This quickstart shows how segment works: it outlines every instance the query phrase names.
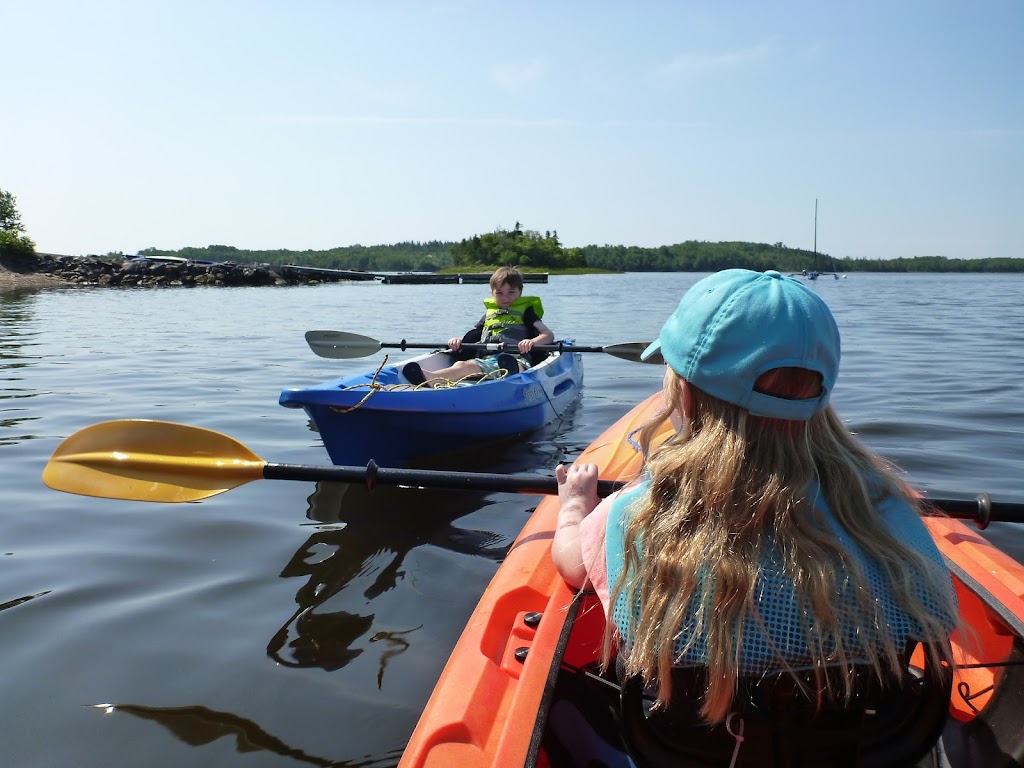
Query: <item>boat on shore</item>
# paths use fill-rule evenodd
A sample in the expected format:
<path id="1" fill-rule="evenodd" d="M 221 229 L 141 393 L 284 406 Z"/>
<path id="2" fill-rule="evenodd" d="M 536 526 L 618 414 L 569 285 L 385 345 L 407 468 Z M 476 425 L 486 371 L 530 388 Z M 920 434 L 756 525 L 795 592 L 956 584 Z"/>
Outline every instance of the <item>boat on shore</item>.
<path id="1" fill-rule="evenodd" d="M 399 768 L 464 768 L 585 765 L 729 765 L 729 751 L 716 762 L 678 762 L 650 752 L 638 763 L 630 763 L 622 737 L 623 721 L 635 746 L 637 721 L 622 718 L 623 702 L 637 697 L 620 697 L 614 679 L 596 672 L 605 624 L 601 605 L 593 594 L 570 590 L 556 571 L 549 555 L 558 512 L 557 497 L 545 497 L 516 540 L 465 627 L 405 749 Z M 920 698 L 923 706 L 931 705 L 925 728 L 942 728 L 941 751 L 946 766 L 1016 766 L 1024 763 L 1024 567 L 958 520 L 934 515 L 924 520 L 946 560 L 957 591 L 961 621 L 952 641 L 956 670 L 947 675 L 940 695 Z M 641 459 L 628 437 L 663 407 L 660 392 L 637 406 L 592 443 L 579 460 L 598 464 L 601 479 L 629 481 L 637 476 Z M 920 764 L 899 759 L 899 750 L 915 739 L 931 743 L 937 730 L 918 733 L 916 721 L 890 735 L 894 741 L 861 760 L 853 748 L 850 765 Z M 738 752 L 736 765 L 784 765 L 753 746 Z M 919 652 L 909 664 L 915 669 L 927 666 Z"/>
<path id="2" fill-rule="evenodd" d="M 409 383 L 401 371 L 407 362 L 417 361 L 428 380 L 432 371 L 450 366 L 455 358 L 448 351 L 436 350 L 414 358 L 306 388 L 284 390 L 278 399 L 281 406 L 303 409 L 314 424 L 334 465 L 366 465 L 371 459 L 383 466 L 402 466 L 418 458 L 465 449 L 471 446 L 532 431 L 559 418 L 580 395 L 583 382 L 582 354 L 571 351 L 572 342 L 566 340 L 564 352 L 555 351 L 524 372 L 507 375 L 490 375 L 437 388 Z"/>

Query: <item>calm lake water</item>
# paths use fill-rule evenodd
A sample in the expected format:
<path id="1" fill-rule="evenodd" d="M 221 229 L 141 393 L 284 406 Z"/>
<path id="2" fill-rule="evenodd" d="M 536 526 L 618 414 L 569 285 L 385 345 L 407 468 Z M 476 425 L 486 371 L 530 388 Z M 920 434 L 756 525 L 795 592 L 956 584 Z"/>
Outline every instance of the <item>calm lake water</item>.
<path id="1" fill-rule="evenodd" d="M 227 433 L 271 463 L 326 464 L 328 456 L 302 413 L 277 406 L 278 392 L 375 366 L 384 354 L 341 362 L 315 357 L 302 339 L 308 329 L 347 330 L 389 341 L 441 341 L 468 328 L 481 315 L 486 286 L 389 286 L 356 283 L 314 287 L 241 289 L 61 290 L 0 297 L 0 675 L 5 693 L 0 709 L 0 764 L 12 766 L 389 766 L 396 761 L 468 615 L 538 499 L 527 496 L 348 486 L 260 480 L 204 502 L 175 505 L 93 499 L 50 491 L 39 480 L 44 465 L 63 437 L 108 418 L 148 418 L 189 423 Z M 934 496 L 969 498 L 984 490 L 1002 501 L 1024 501 L 1024 277 L 1017 275 L 855 275 L 812 283 L 832 307 L 843 334 L 843 368 L 833 400 L 854 431 L 906 470 L 916 486 Z M 560 277 L 527 288 L 543 298 L 548 323 L 558 335 L 595 345 L 651 339 L 697 274 Z M 606 426 L 659 386 L 662 369 L 594 354 L 587 356 L 584 398 L 561 422 L 527 437 L 462 459 L 467 469 L 548 474 L 559 461 L 572 461 Z M 995 523 L 986 535 L 1018 559 L 1024 559 L 1024 531 Z"/>

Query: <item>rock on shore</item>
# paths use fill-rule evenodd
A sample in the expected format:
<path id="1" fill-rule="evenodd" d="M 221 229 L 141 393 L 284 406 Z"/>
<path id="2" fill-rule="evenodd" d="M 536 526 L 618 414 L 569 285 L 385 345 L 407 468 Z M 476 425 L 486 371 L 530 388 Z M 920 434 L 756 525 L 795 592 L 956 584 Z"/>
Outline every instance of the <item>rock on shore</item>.
<path id="1" fill-rule="evenodd" d="M 229 263 L 168 262 L 138 259 L 75 258 L 39 254 L 31 270 L 13 272 L 0 267 L 0 287 L 16 289 L 65 285 L 74 286 L 129 287 L 253 286 L 279 286 L 336 282 L 345 278 L 322 273 L 310 274 L 289 266 L 244 265 Z"/>

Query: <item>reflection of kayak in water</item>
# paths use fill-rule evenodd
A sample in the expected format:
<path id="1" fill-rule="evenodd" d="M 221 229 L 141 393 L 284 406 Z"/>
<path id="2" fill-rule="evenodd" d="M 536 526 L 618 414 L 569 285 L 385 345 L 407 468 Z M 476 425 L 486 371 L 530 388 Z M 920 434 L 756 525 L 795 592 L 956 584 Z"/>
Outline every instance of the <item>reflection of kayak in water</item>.
<path id="1" fill-rule="evenodd" d="M 674 764 L 678 742 L 691 745 L 705 738 L 720 749 L 714 761 L 688 765 L 728 765 L 736 742 L 729 734 L 707 737 L 708 729 L 683 722 L 673 744 L 646 716 L 641 697 L 626 695 L 624 720 L 618 688 L 591 670 L 600 657 L 604 625 L 603 610 L 593 594 L 574 595 L 556 572 L 549 555 L 558 509 L 557 497 L 546 497 L 531 517 L 484 594 L 451 655 L 399 764 L 405 768 L 424 766 L 495 766 L 628 765 L 622 739 L 623 721 L 654 766 Z M 1024 568 L 958 520 L 935 517 L 925 522 L 948 563 L 957 588 L 962 627 L 953 637 L 954 658 L 959 666 L 951 678 L 946 669 L 907 686 L 895 703 L 885 698 L 871 715 L 855 708 L 829 714 L 834 720 L 824 735 L 807 724 L 806 712 L 785 727 L 777 714 L 752 723 L 735 765 L 782 765 L 772 752 L 787 747 L 838 750 L 855 765 L 909 764 L 906 756 L 926 751 L 942 728 L 942 747 L 951 766 L 1016 766 L 1024 761 L 1024 605 Z M 602 479 L 630 480 L 639 468 L 639 456 L 627 439 L 631 432 L 651 419 L 662 403 L 655 394 L 602 434 L 579 458 L 599 465 Z M 919 648 L 909 667 L 926 666 Z M 662 762 L 655 756 L 665 749 L 674 762 Z"/>
<path id="2" fill-rule="evenodd" d="M 492 533 L 459 527 L 458 518 L 474 514 L 489 504 L 484 494 L 423 488 L 411 489 L 385 485 L 371 489 L 359 484 L 323 482 L 309 498 L 308 517 L 320 523 L 281 569 L 280 576 L 295 583 L 295 608 L 267 644 L 267 653 L 275 662 L 288 667 L 318 667 L 331 671 L 345 667 L 365 653 L 379 660 L 378 687 L 388 660 L 407 649 L 411 634 L 422 626 L 422 617 L 401 616 L 402 624 L 379 629 L 380 609 L 374 606 L 375 599 L 396 589 L 403 580 L 408 554 L 423 545 L 494 561 L 504 556 L 509 540 Z M 529 497 L 519 496 L 519 508 Z"/>

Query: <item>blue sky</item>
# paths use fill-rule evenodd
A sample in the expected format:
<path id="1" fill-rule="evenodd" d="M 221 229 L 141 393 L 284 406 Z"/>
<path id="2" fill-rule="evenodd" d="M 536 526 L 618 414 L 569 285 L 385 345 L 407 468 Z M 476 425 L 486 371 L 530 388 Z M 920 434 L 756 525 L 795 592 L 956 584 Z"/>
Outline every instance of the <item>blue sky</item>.
<path id="1" fill-rule="evenodd" d="M 561 2 L 222 0 L 134 1 L 0 0 L 0 39 L 6 74 L 0 110 L 0 188 L 14 194 L 27 232 L 42 252 L 74 254 L 224 244 L 244 248 L 321 249 L 347 245 L 459 239 L 520 223 L 527 229 L 556 230 L 565 245 L 612 244 L 655 246 L 690 240 L 744 240 L 813 248 L 815 199 L 819 200 L 818 250 L 855 258 L 1024 256 L 1024 4 L 1020 0 L 804 2 Z"/>

